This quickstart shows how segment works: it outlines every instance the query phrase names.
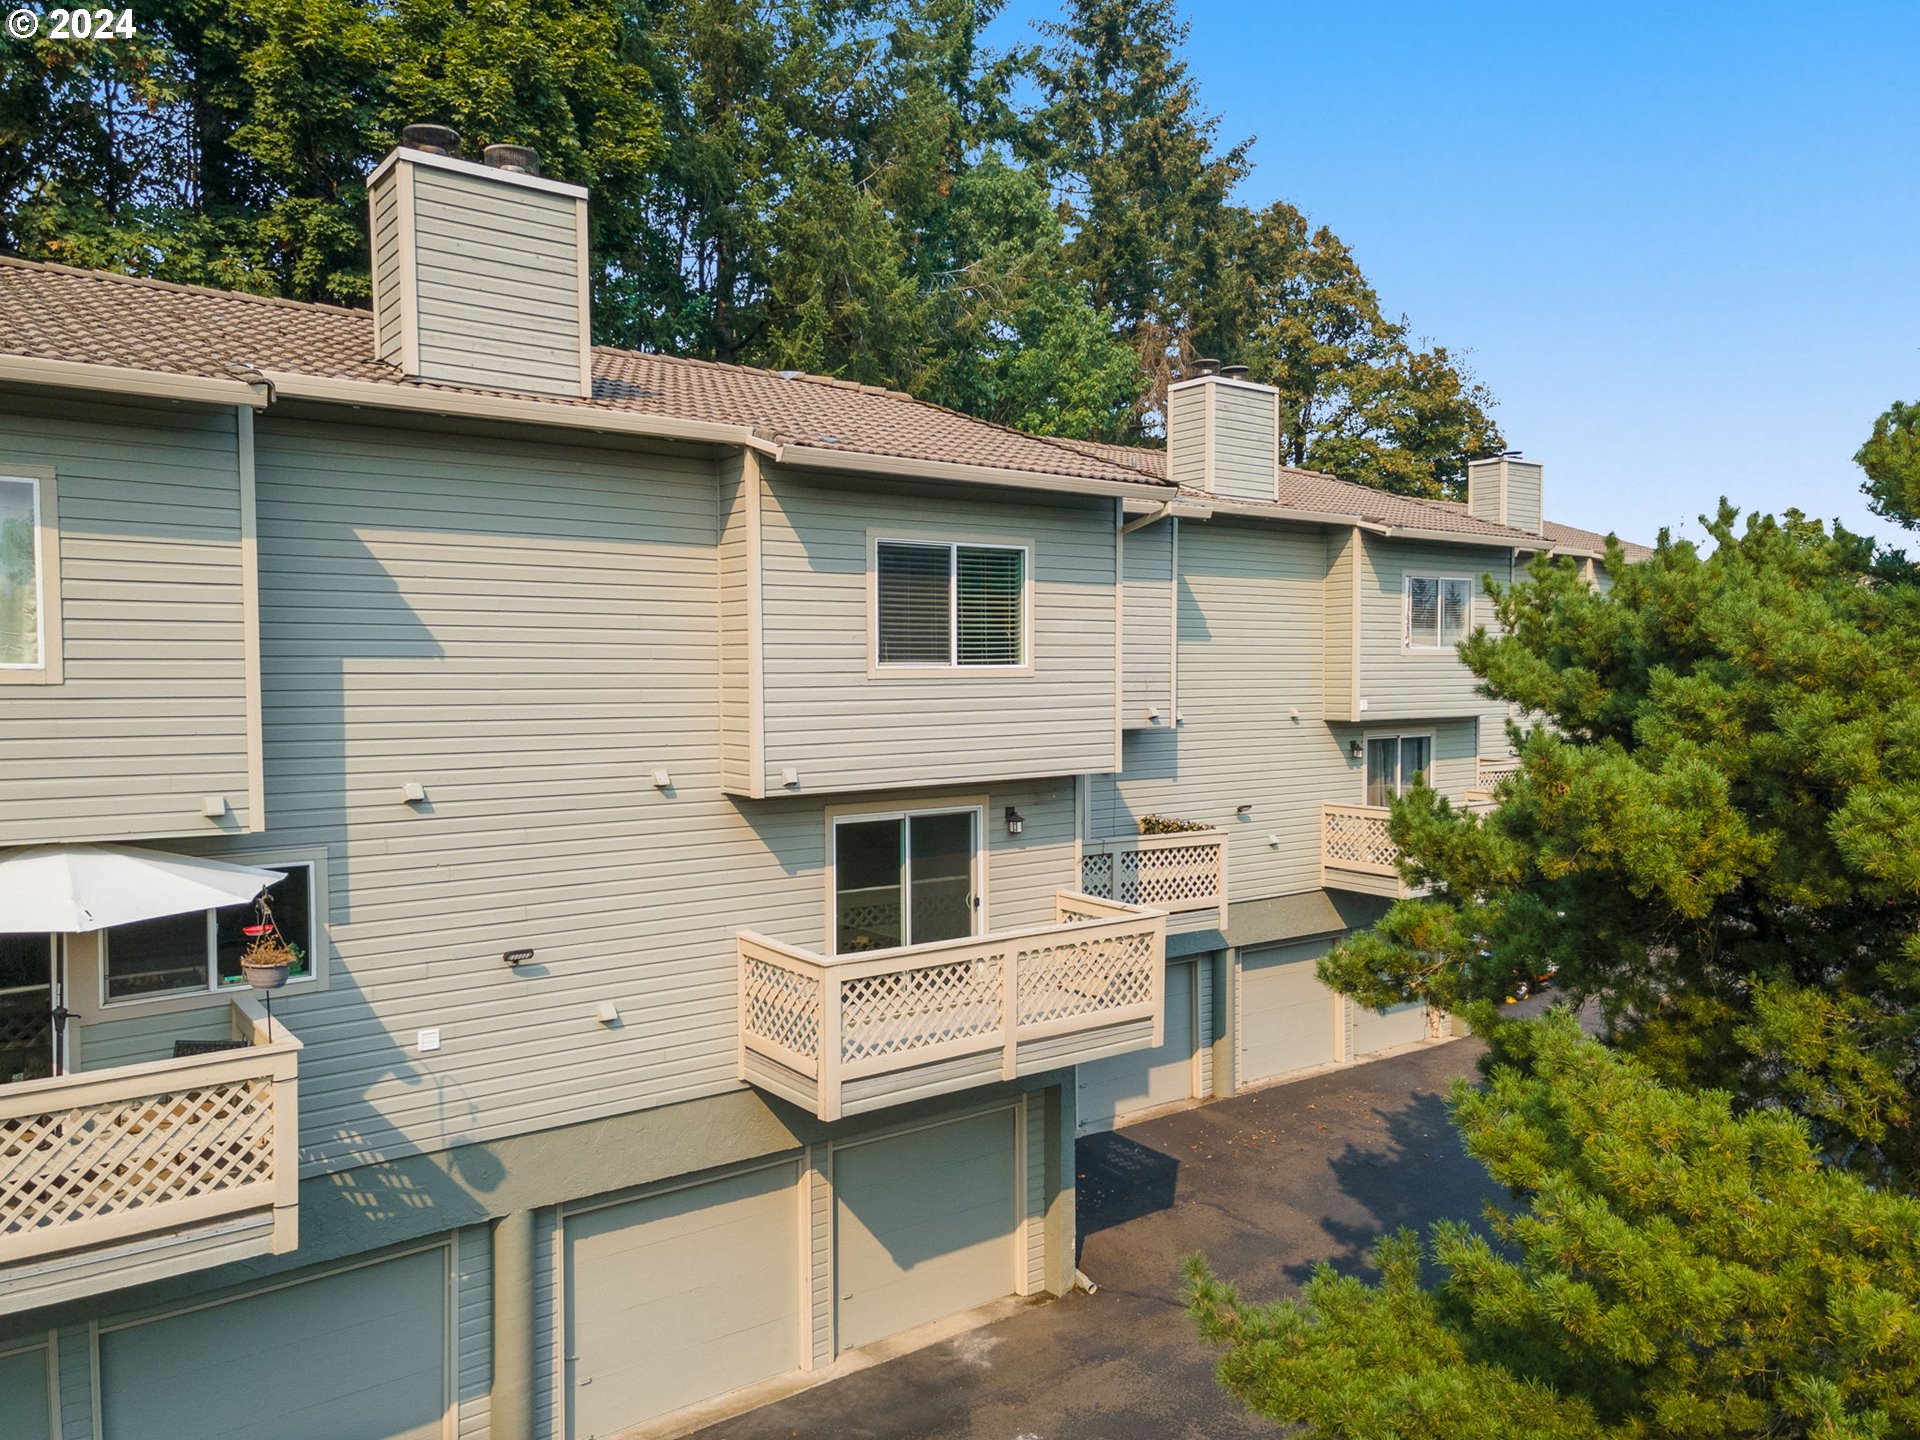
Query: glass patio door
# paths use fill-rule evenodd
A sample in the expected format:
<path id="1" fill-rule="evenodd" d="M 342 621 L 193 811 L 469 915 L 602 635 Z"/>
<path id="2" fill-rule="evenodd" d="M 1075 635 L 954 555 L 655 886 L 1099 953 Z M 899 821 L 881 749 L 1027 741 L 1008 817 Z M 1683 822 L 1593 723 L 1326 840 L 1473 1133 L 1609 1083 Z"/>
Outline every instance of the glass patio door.
<path id="1" fill-rule="evenodd" d="M 844 954 L 959 938 L 974 934 L 979 908 L 976 879 L 978 867 L 978 811 L 964 810 L 842 820 L 835 824 L 835 951 Z"/>
<path id="2" fill-rule="evenodd" d="M 48 935 L 0 935 L 0 1084 L 48 1077 L 56 1073 L 55 996 L 52 941 Z"/>
<path id="3" fill-rule="evenodd" d="M 1367 742 L 1366 803 L 1371 806 L 1386 807 L 1394 796 L 1403 795 L 1430 767 L 1432 739 L 1429 735 L 1370 738 Z"/>

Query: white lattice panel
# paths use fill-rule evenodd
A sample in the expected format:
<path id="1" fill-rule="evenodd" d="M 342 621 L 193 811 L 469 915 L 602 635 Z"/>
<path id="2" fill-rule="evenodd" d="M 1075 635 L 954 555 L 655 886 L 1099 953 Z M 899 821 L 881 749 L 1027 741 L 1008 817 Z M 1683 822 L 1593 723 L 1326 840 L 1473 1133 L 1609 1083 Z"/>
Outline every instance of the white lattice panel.
<path id="1" fill-rule="evenodd" d="M 742 975 L 747 1033 L 800 1056 L 818 1058 L 822 998 L 819 978 L 752 956 L 744 958 Z"/>
<path id="2" fill-rule="evenodd" d="M 920 967 L 841 979 L 841 1056 L 846 1063 L 899 1055 L 997 1031 L 1001 1022 L 1003 958 L 996 953 Z"/>
<path id="3" fill-rule="evenodd" d="M 1132 837 L 1096 842 L 1101 848 L 1087 852 L 1082 859 L 1082 892 L 1123 904 L 1175 911 L 1202 909 L 1222 904 L 1225 894 L 1225 843 L 1218 834 L 1185 837 Z"/>
<path id="4" fill-rule="evenodd" d="M 1390 875 L 1395 873 L 1399 853 L 1388 832 L 1388 812 L 1328 808 L 1323 813 L 1325 863 L 1329 866 Z"/>
<path id="5" fill-rule="evenodd" d="M 268 1077 L 250 1077 L 166 1093 L 0 1119 L 0 1245 L 49 1230 L 201 1198 L 218 1191 L 274 1180 L 275 1151 L 274 1081 Z"/>
<path id="6" fill-rule="evenodd" d="M 1068 940 L 1021 950 L 1016 958 L 1019 977 L 1019 1022 L 1023 1025 L 1037 1025 L 1065 1018 L 1128 1008 L 1151 999 L 1156 972 L 1165 959 L 1150 930 L 1077 941 Z"/>

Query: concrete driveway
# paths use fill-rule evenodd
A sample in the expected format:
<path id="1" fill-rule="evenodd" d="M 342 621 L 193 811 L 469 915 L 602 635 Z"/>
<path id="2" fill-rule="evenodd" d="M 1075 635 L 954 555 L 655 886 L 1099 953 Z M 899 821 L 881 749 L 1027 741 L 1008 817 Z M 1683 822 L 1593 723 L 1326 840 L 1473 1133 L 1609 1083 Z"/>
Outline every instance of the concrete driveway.
<path id="1" fill-rule="evenodd" d="M 1275 1427 L 1249 1416 L 1214 1383 L 1215 1353 L 1197 1339 L 1181 1308 L 1179 1260 L 1196 1249 L 1254 1298 L 1292 1294 L 1321 1259 L 1358 1272 L 1382 1233 L 1444 1217 L 1474 1217 L 1496 1193 L 1447 1125 L 1442 1100 L 1453 1077 L 1472 1073 L 1480 1043 L 1462 1039 L 1177 1113 L 1079 1143 L 1081 1267 L 1101 1288 L 1031 1309 L 700 1431 L 701 1440 L 1228 1440 L 1275 1434 Z"/>

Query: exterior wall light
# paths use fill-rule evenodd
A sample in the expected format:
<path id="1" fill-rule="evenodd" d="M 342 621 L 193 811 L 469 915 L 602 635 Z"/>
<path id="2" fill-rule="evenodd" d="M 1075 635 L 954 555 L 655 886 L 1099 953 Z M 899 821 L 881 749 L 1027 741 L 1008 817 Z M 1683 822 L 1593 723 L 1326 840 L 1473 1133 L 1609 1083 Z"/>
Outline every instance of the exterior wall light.
<path id="1" fill-rule="evenodd" d="M 1364 759 L 1364 747 L 1362 741 L 1355 739 L 1349 742 L 1349 754 L 1352 759 L 1357 761 Z"/>
<path id="2" fill-rule="evenodd" d="M 1249 815 L 1253 812 L 1254 806 L 1250 803 L 1244 803 L 1236 806 L 1236 815 L 1243 816 Z"/>
<path id="3" fill-rule="evenodd" d="M 1005 822 L 1007 831 L 1009 835 L 1017 836 L 1023 833 L 1025 821 L 1015 806 L 1010 805 L 1005 808 Z"/>

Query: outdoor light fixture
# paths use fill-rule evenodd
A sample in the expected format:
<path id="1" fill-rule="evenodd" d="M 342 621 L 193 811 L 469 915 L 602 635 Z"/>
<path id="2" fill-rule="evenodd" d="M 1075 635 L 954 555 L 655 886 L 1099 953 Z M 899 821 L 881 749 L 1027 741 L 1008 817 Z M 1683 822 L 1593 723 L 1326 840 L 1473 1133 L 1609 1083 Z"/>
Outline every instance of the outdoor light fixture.
<path id="1" fill-rule="evenodd" d="M 1236 814 L 1242 816 L 1250 815 L 1253 811 L 1254 807 L 1251 803 L 1244 803 L 1236 806 Z"/>
<path id="2" fill-rule="evenodd" d="M 1350 741 L 1349 748 L 1350 757 L 1355 760 L 1360 760 L 1364 758 L 1364 749 L 1363 744 L 1359 739 Z"/>
<path id="3" fill-rule="evenodd" d="M 1024 831 L 1024 819 L 1020 814 L 1015 806 L 1008 805 L 1005 810 L 1005 822 L 1008 834 L 1018 836 Z"/>

